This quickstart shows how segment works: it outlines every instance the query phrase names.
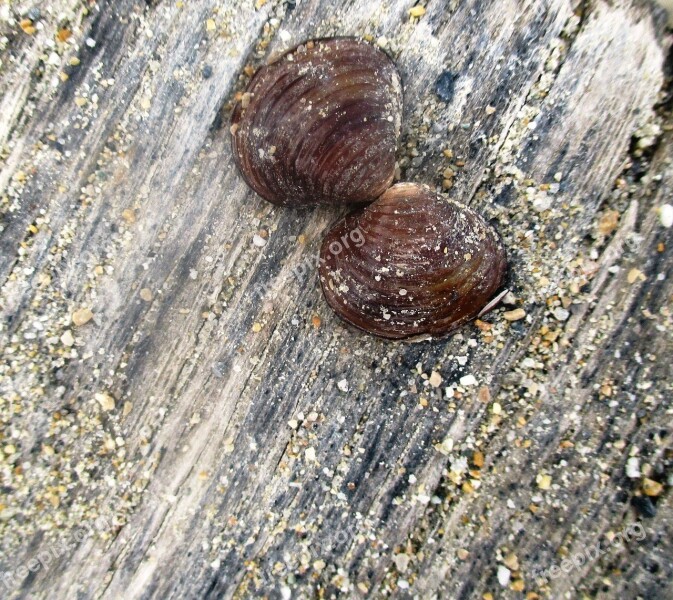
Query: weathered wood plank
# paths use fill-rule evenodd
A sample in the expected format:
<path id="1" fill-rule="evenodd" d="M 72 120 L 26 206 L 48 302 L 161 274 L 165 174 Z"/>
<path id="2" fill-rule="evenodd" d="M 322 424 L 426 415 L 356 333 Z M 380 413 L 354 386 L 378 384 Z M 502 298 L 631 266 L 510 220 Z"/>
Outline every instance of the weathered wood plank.
<path id="1" fill-rule="evenodd" d="M 3 568 L 10 593 L 35 597 L 230 597 L 332 594 L 469 597 L 517 595 L 497 582 L 507 564 L 512 585 L 552 596 L 602 593 L 609 577 L 612 594 L 664 597 L 670 575 L 670 495 L 661 496 L 630 561 L 621 544 L 606 544 L 606 554 L 557 578 L 538 575 L 602 536 L 633 526 L 638 513 L 629 507 L 641 481 L 625 477 L 625 462 L 635 450 L 655 480 L 670 476 L 670 305 L 670 251 L 655 209 L 670 198 L 670 141 L 666 133 L 653 159 L 641 156 L 632 139 L 647 140 L 663 79 L 664 42 L 649 5 L 627 2 L 429 2 L 420 21 L 407 18 L 412 1 L 259 3 L 231 2 L 102 3 L 77 31 L 81 64 L 62 86 L 36 89 L 32 117 L 9 117 L 0 128 L 11 146 L 0 175 L 10 200 L 2 231 L 3 396 L 1 430 L 3 451 Z M 414 345 L 385 343 L 344 327 L 325 307 L 310 263 L 335 211 L 283 211 L 265 204 L 239 180 L 231 160 L 226 119 L 243 68 L 310 36 L 355 34 L 378 40 L 396 58 L 406 83 L 404 146 L 400 151 L 400 176 L 441 186 L 446 166 L 457 172 L 451 193 L 483 209 L 503 234 L 512 261 L 511 290 L 529 316 L 515 324 L 491 314 L 487 333 L 471 326 L 449 339 Z M 27 575 L 15 571 L 62 540 L 72 545 L 66 553 Z M 7 106 L 18 107 L 26 94 L 17 70 L 2 75 Z M 440 102 L 433 84 L 447 70 L 456 76 L 452 101 Z M 620 215 L 616 230 L 596 234 L 596 222 L 611 209 Z M 87 305 L 95 317 L 81 328 L 71 325 L 70 314 Z M 263 250 L 250 242 L 261 228 L 270 235 Z M 433 370 L 444 378 L 436 390 L 427 379 Z M 478 385 L 460 385 L 469 373 Z"/>

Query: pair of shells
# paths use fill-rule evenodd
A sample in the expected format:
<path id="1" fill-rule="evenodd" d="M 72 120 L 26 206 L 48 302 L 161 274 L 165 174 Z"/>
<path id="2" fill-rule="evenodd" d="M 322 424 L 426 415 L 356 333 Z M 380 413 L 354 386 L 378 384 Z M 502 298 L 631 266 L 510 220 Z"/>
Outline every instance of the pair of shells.
<path id="1" fill-rule="evenodd" d="M 233 113 L 231 130 L 234 159 L 247 184 L 266 200 L 281 206 L 372 204 L 345 217 L 330 229 L 321 247 L 320 280 L 327 302 L 340 317 L 363 330 L 392 340 L 447 333 L 476 316 L 502 285 L 506 269 L 505 250 L 496 232 L 474 211 L 423 186 L 407 183 L 392 185 L 402 113 L 402 88 L 399 74 L 392 60 L 378 49 L 352 37 L 307 41 L 256 72 Z"/>

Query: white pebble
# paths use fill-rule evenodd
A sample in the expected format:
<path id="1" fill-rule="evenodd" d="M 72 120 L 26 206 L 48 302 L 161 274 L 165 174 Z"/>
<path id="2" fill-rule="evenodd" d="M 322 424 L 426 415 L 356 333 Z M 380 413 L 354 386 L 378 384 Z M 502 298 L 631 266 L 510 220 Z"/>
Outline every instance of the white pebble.
<path id="1" fill-rule="evenodd" d="M 569 318 L 570 314 L 569 311 L 561 307 L 559 307 L 555 309 L 553 313 L 555 318 L 560 321 L 565 321 Z"/>
<path id="2" fill-rule="evenodd" d="M 460 384 L 465 387 L 468 386 L 472 386 L 477 384 L 477 381 L 473 374 L 469 374 L 460 378 Z"/>
<path id="3" fill-rule="evenodd" d="M 537 196 L 533 201 L 533 206 L 538 212 L 542 212 L 546 211 L 550 209 L 552 205 L 552 200 L 546 195 L 542 195 Z"/>
<path id="4" fill-rule="evenodd" d="M 443 441 L 440 446 L 440 452 L 447 455 L 453 450 L 454 444 L 454 439 L 449 436 L 447 436 Z"/>
<path id="5" fill-rule="evenodd" d="M 107 393 L 95 393 L 94 396 L 95 400 L 98 401 L 104 411 L 108 412 L 114 410 L 115 406 L 115 401 L 113 397 Z"/>
<path id="6" fill-rule="evenodd" d="M 265 246 L 267 242 L 266 241 L 265 239 L 260 236 L 256 234 L 256 235 L 253 236 L 253 245 L 254 245 L 261 248 Z"/>
<path id="7" fill-rule="evenodd" d="M 511 572 L 506 566 L 500 565 L 497 572 L 497 577 L 498 581 L 502 587 L 507 587 L 510 581 Z"/>
<path id="8" fill-rule="evenodd" d="M 450 463 L 450 470 L 456 473 L 460 474 L 466 472 L 468 468 L 468 462 L 466 457 L 462 456 L 451 458 Z"/>
<path id="9" fill-rule="evenodd" d="M 345 379 L 341 379 L 337 384 L 338 389 L 342 391 L 343 392 L 348 392 L 349 388 L 349 385 L 347 380 Z"/>
<path id="10" fill-rule="evenodd" d="M 406 573 L 410 561 L 410 557 L 405 553 L 401 553 L 393 556 L 393 561 L 399 573 Z"/>
<path id="11" fill-rule="evenodd" d="M 660 207 L 659 211 L 660 221 L 662 225 L 666 228 L 671 228 L 673 225 L 673 206 L 669 204 L 665 204 Z"/>
<path id="12" fill-rule="evenodd" d="M 626 464 L 626 475 L 630 478 L 636 479 L 640 478 L 641 474 L 640 469 L 640 463 L 639 458 L 634 456 L 629 458 Z"/>
<path id="13" fill-rule="evenodd" d="M 66 330 L 61 337 L 61 341 L 64 345 L 69 347 L 74 345 L 74 338 L 71 331 L 70 330 Z"/>

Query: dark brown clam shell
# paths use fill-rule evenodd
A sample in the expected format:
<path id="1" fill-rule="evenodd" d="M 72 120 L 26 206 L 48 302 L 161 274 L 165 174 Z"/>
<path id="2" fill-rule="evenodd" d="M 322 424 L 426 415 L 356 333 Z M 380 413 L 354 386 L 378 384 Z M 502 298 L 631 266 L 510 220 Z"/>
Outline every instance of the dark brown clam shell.
<path id="1" fill-rule="evenodd" d="M 327 301 L 340 317 L 359 328 L 376 335 L 392 339 L 401 339 L 425 335 L 442 336 L 476 317 L 503 284 L 507 266 L 505 251 L 497 232 L 475 211 L 420 185 L 400 183 L 387 190 L 376 202 L 338 222 L 329 232 L 322 245 L 320 255 L 320 280 Z"/>
<path id="2" fill-rule="evenodd" d="M 373 201 L 389 187 L 393 180 L 396 148 L 401 123 L 402 101 L 401 81 L 395 65 L 385 53 L 361 40 L 350 38 L 331 38 L 306 42 L 285 54 L 273 63 L 259 69 L 250 82 L 245 93 L 233 112 L 231 132 L 234 159 L 245 180 L 260 196 L 277 205 L 290 206 L 360 203 Z"/>

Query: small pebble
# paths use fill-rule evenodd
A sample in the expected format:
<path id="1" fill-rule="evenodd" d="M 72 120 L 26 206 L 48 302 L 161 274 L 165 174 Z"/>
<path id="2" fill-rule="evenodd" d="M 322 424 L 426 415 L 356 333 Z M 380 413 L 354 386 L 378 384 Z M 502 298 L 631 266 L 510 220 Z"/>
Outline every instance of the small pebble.
<path id="1" fill-rule="evenodd" d="M 348 392 L 349 388 L 348 381 L 345 379 L 341 379 L 337 384 L 338 389 L 342 391 L 343 392 Z"/>
<path id="2" fill-rule="evenodd" d="M 536 478 L 536 482 L 538 486 L 538 488 L 543 490 L 547 490 L 551 488 L 552 479 L 550 475 L 542 474 L 538 474 Z"/>
<path id="3" fill-rule="evenodd" d="M 460 378 L 460 385 L 464 387 L 473 386 L 477 384 L 477 381 L 473 374 L 469 374 Z"/>
<path id="4" fill-rule="evenodd" d="M 422 6 L 418 5 L 409 9 L 409 13 L 410 17 L 414 17 L 417 18 L 422 16 L 426 13 L 426 9 Z"/>
<path id="5" fill-rule="evenodd" d="M 405 573 L 408 567 L 410 560 L 409 556 L 404 553 L 400 553 L 393 556 L 393 561 L 399 573 Z"/>
<path id="6" fill-rule="evenodd" d="M 19 24 L 20 24 L 21 29 L 28 35 L 32 35 L 36 32 L 36 28 L 34 27 L 33 22 L 31 19 L 22 19 Z"/>
<path id="7" fill-rule="evenodd" d="M 208 65 L 204 65 L 201 71 L 201 73 L 203 78 L 206 79 L 210 78 L 212 76 L 213 72 L 212 66 Z"/>
<path id="8" fill-rule="evenodd" d="M 89 322 L 94 316 L 92 311 L 88 308 L 79 309 L 72 314 L 72 321 L 75 326 L 82 326 Z"/>
<path id="9" fill-rule="evenodd" d="M 103 409 L 107 412 L 114 410 L 115 406 L 115 400 L 110 394 L 106 393 L 97 393 L 93 396 L 99 403 Z"/>
<path id="10" fill-rule="evenodd" d="M 502 303 L 508 305 L 515 305 L 517 301 L 516 296 L 510 291 L 509 291 L 503 296 L 502 301 Z"/>
<path id="11" fill-rule="evenodd" d="M 41 13 L 40 9 L 35 7 L 36 8 L 31 8 L 26 14 L 27 18 L 34 22 L 38 21 L 41 17 Z"/>
<path id="12" fill-rule="evenodd" d="M 632 284 L 639 280 L 644 281 L 648 278 L 638 268 L 632 268 L 627 275 L 627 283 Z"/>
<path id="13" fill-rule="evenodd" d="M 473 460 L 472 458 L 474 465 L 478 468 L 482 468 L 484 464 L 484 456 L 482 452 L 480 451 L 475 451 L 473 454 Z"/>
<path id="14" fill-rule="evenodd" d="M 526 314 L 525 310 L 521 308 L 516 309 L 503 313 L 503 317 L 508 321 L 517 321 L 525 318 Z"/>
<path id="15" fill-rule="evenodd" d="M 660 221 L 662 225 L 666 228 L 671 228 L 673 225 L 673 205 L 669 204 L 665 204 L 660 207 L 659 212 Z"/>
<path id="16" fill-rule="evenodd" d="M 267 241 L 259 235 L 255 234 L 253 237 L 253 245 L 260 248 L 264 247 L 266 245 Z"/>
<path id="17" fill-rule="evenodd" d="M 553 313 L 555 318 L 560 321 L 565 321 L 569 318 L 570 314 L 569 311 L 561 307 L 559 307 L 555 309 Z"/>
<path id="18" fill-rule="evenodd" d="M 632 504 L 639 514 L 640 514 L 646 518 L 652 518 L 656 516 L 656 508 L 654 504 L 651 499 L 647 496 L 634 496 L 632 499 Z"/>
<path id="19" fill-rule="evenodd" d="M 70 330 L 66 330 L 60 338 L 62 343 L 66 346 L 70 347 L 74 345 L 74 338 L 72 333 Z"/>
<path id="20" fill-rule="evenodd" d="M 438 372 L 434 371 L 433 371 L 430 376 L 429 378 L 429 382 L 432 386 L 436 388 L 440 386 L 442 382 L 443 381 L 441 376 Z"/>
<path id="21" fill-rule="evenodd" d="M 453 449 L 454 445 L 454 440 L 448 435 L 436 448 L 441 454 L 446 455 L 450 454 Z"/>
<path id="22" fill-rule="evenodd" d="M 638 457 L 633 456 L 628 459 L 626 465 L 626 469 L 625 469 L 627 477 L 635 479 L 641 477 L 640 466 L 640 462 Z"/>
<path id="23" fill-rule="evenodd" d="M 643 492 L 648 496 L 652 497 L 656 497 L 662 494 L 663 490 L 663 485 L 658 482 L 648 478 L 644 478 L 642 484 L 642 488 Z"/>
<path id="24" fill-rule="evenodd" d="M 520 567 L 519 562 L 517 557 L 514 553 L 510 553 L 505 557 L 503 561 L 506 566 L 513 571 L 518 571 Z"/>
<path id="25" fill-rule="evenodd" d="M 502 587 L 507 587 L 509 584 L 511 575 L 511 571 L 507 567 L 500 565 L 497 571 L 497 577 L 498 581 Z"/>

